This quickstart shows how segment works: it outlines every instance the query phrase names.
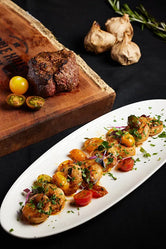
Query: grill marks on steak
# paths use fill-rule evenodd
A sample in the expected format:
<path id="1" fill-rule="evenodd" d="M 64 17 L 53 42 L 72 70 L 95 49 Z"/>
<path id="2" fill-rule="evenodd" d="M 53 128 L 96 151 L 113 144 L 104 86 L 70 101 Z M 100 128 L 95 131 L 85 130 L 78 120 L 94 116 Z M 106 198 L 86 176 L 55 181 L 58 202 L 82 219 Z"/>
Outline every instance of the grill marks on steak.
<path id="1" fill-rule="evenodd" d="M 65 49 L 54 52 L 42 52 L 33 58 L 28 62 L 29 69 L 27 77 L 31 87 L 34 94 L 39 95 L 43 97 L 53 96 L 55 93 L 65 91 L 70 91 L 74 89 L 78 85 L 79 81 L 79 68 L 76 62 L 76 59 L 74 53 Z"/>

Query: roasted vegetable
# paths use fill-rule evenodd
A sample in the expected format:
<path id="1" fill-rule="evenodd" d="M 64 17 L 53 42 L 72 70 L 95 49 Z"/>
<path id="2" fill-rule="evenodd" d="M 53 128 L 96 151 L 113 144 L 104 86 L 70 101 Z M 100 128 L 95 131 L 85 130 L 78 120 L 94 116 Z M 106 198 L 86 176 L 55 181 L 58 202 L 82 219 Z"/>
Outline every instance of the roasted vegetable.
<path id="1" fill-rule="evenodd" d="M 114 17 L 107 20 L 105 24 L 106 28 L 106 30 L 116 37 L 116 42 L 121 42 L 124 38 L 124 34 L 126 33 L 128 37 L 128 40 L 131 41 L 133 36 L 133 28 L 130 22 L 128 14 L 125 14 L 121 17 Z"/>
<path id="2" fill-rule="evenodd" d="M 86 36 L 85 37 L 84 42 L 84 46 L 86 50 L 91 52 L 95 52 L 96 54 L 101 53 L 110 49 L 114 44 L 116 39 L 114 35 L 110 34 L 110 33 L 103 30 L 101 30 L 100 25 L 95 21 L 94 21 L 90 30 Z"/>
<path id="3" fill-rule="evenodd" d="M 139 48 L 137 44 L 131 41 L 127 33 L 124 34 L 124 38 L 121 42 L 117 42 L 112 48 L 111 53 L 111 58 L 116 61 L 120 63 L 122 65 L 130 65 L 138 62 L 141 56 L 140 48 Z"/>

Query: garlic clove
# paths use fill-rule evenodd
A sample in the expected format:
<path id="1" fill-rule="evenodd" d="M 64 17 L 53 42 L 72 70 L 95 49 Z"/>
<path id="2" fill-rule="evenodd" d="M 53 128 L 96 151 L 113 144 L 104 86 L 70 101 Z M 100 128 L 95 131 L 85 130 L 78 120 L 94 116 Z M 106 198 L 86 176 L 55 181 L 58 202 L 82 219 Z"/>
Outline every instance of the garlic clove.
<path id="1" fill-rule="evenodd" d="M 129 19 L 129 15 L 127 14 L 125 14 L 121 17 L 114 17 L 107 20 L 105 24 L 106 30 L 112 34 L 116 37 L 116 41 L 118 42 L 122 41 L 124 37 L 124 33 L 126 33 L 131 41 L 133 36 L 133 28 L 131 24 Z"/>
<path id="2" fill-rule="evenodd" d="M 115 36 L 105 31 L 101 30 L 100 25 L 95 21 L 94 21 L 90 30 L 86 36 L 85 35 L 84 42 L 84 46 L 86 50 L 91 52 L 100 53 L 104 52 L 110 49 L 114 44 L 116 40 Z"/>
<path id="3" fill-rule="evenodd" d="M 126 33 L 124 37 L 124 40 L 115 44 L 112 48 L 111 53 L 111 57 L 113 60 L 118 62 L 123 65 L 130 65 L 138 62 L 141 56 L 141 54 L 139 46 L 135 43 L 129 40 L 127 33 Z"/>

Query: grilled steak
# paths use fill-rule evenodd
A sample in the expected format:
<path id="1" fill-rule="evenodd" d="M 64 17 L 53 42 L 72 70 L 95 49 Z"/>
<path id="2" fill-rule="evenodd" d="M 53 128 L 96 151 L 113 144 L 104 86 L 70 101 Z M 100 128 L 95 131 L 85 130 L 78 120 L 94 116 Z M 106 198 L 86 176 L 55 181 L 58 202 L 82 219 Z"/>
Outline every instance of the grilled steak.
<path id="1" fill-rule="evenodd" d="M 76 59 L 74 53 L 65 49 L 54 52 L 42 52 L 37 55 L 28 62 L 29 69 L 27 77 L 31 88 L 34 94 L 44 97 L 53 96 L 55 93 L 65 91 L 70 91 L 74 89 L 78 85 L 79 79 L 79 68 L 76 62 Z"/>

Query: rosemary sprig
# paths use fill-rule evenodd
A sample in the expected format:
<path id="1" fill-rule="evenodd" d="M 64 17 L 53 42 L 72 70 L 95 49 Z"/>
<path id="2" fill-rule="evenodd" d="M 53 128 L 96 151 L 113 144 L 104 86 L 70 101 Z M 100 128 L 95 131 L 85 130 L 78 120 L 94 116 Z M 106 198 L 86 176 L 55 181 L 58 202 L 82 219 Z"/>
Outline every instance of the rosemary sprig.
<path id="1" fill-rule="evenodd" d="M 138 11 L 134 10 L 131 10 L 131 9 L 128 4 L 124 3 L 122 7 L 120 7 L 120 0 L 108 0 L 108 1 L 112 7 L 115 12 L 121 15 L 124 15 L 125 13 L 129 15 L 130 21 L 135 21 L 141 23 L 142 31 L 144 27 L 145 26 L 158 36 L 166 41 L 166 23 L 164 22 L 157 22 L 156 19 L 149 14 L 142 4 L 141 4 L 137 7 L 136 7 Z"/>

